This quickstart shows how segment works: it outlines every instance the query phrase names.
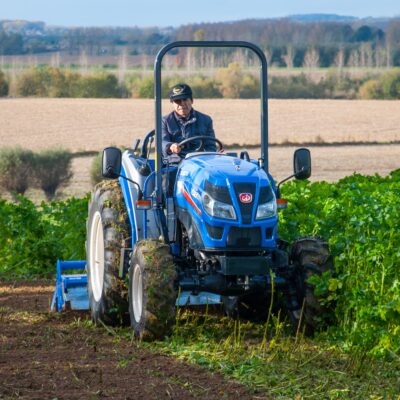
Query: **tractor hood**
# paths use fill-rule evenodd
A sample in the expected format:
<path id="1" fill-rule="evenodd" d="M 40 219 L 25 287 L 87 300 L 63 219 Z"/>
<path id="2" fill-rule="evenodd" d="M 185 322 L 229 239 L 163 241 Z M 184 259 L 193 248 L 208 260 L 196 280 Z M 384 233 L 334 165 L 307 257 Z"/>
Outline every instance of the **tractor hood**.
<path id="1" fill-rule="evenodd" d="M 215 153 L 198 155 L 195 152 L 195 155 L 191 155 L 181 163 L 179 176 L 185 180 L 187 179 L 196 186 L 203 188 L 206 181 L 217 186 L 228 186 L 233 182 L 253 182 L 269 186 L 269 180 L 267 174 L 260 168 L 256 162 L 249 162 L 238 158 Z"/>
<path id="2" fill-rule="evenodd" d="M 183 160 L 179 167 L 175 188 L 175 201 L 178 218 L 186 228 L 192 248 L 205 249 L 223 249 L 232 251 L 265 249 L 274 247 L 277 221 L 275 191 L 266 172 L 258 166 L 257 161 L 248 161 L 238 158 L 216 153 L 192 153 Z"/>

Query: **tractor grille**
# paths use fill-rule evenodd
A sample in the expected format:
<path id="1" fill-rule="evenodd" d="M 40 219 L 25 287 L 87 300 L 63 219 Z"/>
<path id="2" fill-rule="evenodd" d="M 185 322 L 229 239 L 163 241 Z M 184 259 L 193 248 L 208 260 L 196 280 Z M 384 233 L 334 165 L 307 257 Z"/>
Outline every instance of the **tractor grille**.
<path id="1" fill-rule="evenodd" d="M 252 215 L 255 196 L 256 183 L 235 183 L 233 184 L 237 200 L 239 205 L 242 218 L 242 222 L 245 224 L 250 224 L 252 221 Z M 252 201 L 249 203 L 244 203 L 240 201 L 240 193 L 250 193 L 252 196 Z"/>
<path id="2" fill-rule="evenodd" d="M 240 248 L 244 248 L 261 247 L 261 233 L 260 228 L 243 228 L 231 227 L 227 239 L 227 246 L 232 247 Z"/>

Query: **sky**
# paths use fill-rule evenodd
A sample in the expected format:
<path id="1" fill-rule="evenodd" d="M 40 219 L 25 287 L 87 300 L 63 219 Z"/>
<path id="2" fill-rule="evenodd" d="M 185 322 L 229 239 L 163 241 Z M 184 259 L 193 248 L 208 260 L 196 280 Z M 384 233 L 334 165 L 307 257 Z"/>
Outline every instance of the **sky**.
<path id="1" fill-rule="evenodd" d="M 250 18 L 269 18 L 282 17 L 295 14 L 322 13 L 332 13 L 342 15 L 360 17 L 387 17 L 400 16 L 400 0 L 269 0 L 182 0 L 178 1 L 158 0 L 0 0 L 0 19 L 20 19 L 32 21 L 42 21 L 49 25 L 74 26 L 134 26 L 143 27 L 156 26 L 163 27 L 184 25 L 190 23 L 232 21 Z"/>

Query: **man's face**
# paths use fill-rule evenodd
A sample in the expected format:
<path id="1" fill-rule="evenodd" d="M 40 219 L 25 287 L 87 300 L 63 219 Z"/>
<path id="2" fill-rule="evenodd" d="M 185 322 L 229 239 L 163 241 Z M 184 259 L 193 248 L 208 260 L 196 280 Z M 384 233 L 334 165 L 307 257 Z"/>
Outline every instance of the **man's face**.
<path id="1" fill-rule="evenodd" d="M 193 101 L 189 98 L 185 99 L 174 100 L 173 103 L 174 109 L 176 113 L 177 114 L 181 117 L 185 118 L 189 115 L 192 108 Z"/>

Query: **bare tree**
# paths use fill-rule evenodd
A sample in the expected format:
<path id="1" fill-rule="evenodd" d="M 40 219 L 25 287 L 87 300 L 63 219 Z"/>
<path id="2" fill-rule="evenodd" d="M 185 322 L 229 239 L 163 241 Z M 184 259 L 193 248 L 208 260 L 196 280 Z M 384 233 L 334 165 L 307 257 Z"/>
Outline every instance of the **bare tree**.
<path id="1" fill-rule="evenodd" d="M 88 71 L 88 58 L 87 53 L 85 49 L 81 49 L 79 57 L 79 62 L 80 70 L 81 74 L 86 74 Z"/>
<path id="2" fill-rule="evenodd" d="M 55 52 L 51 57 L 51 66 L 55 68 L 59 68 L 61 63 L 61 59 L 60 52 Z"/>
<path id="3" fill-rule="evenodd" d="M 390 40 L 388 40 L 386 44 L 386 67 L 389 68 L 392 66 L 392 46 Z"/>
<path id="4" fill-rule="evenodd" d="M 270 66 L 272 62 L 272 53 L 269 48 L 265 48 L 267 49 L 264 49 L 264 53 L 267 61 L 267 65 Z"/>
<path id="5" fill-rule="evenodd" d="M 122 83 L 124 81 L 127 70 L 127 57 L 128 57 L 127 53 L 127 49 L 125 46 L 119 57 L 118 66 L 118 79 L 119 83 Z"/>
<path id="6" fill-rule="evenodd" d="M 358 68 L 360 65 L 360 58 L 359 51 L 357 50 L 353 50 L 350 55 L 349 57 L 348 64 L 349 67 Z"/>
<path id="7" fill-rule="evenodd" d="M 282 57 L 288 69 L 289 68 L 293 68 L 294 64 L 294 60 L 295 54 L 292 45 L 288 45 L 286 49 L 286 54 Z"/>
<path id="8" fill-rule="evenodd" d="M 314 48 L 310 48 L 306 53 L 304 57 L 303 63 L 303 67 L 311 69 L 317 68 L 320 66 L 319 61 L 319 55 L 318 51 Z"/>
<path id="9" fill-rule="evenodd" d="M 384 66 L 385 65 L 386 55 L 386 49 L 380 46 L 377 46 L 375 50 L 375 66 L 376 68 L 380 68 Z"/>
<path id="10" fill-rule="evenodd" d="M 360 61 L 360 66 L 364 68 L 366 67 L 371 68 L 373 65 L 373 60 L 372 47 L 370 43 L 364 42 L 363 42 L 360 47 L 359 51 Z"/>
<path id="11" fill-rule="evenodd" d="M 340 70 L 344 67 L 345 60 L 345 56 L 344 49 L 342 48 L 340 48 L 335 57 L 334 64 L 334 66 Z"/>

